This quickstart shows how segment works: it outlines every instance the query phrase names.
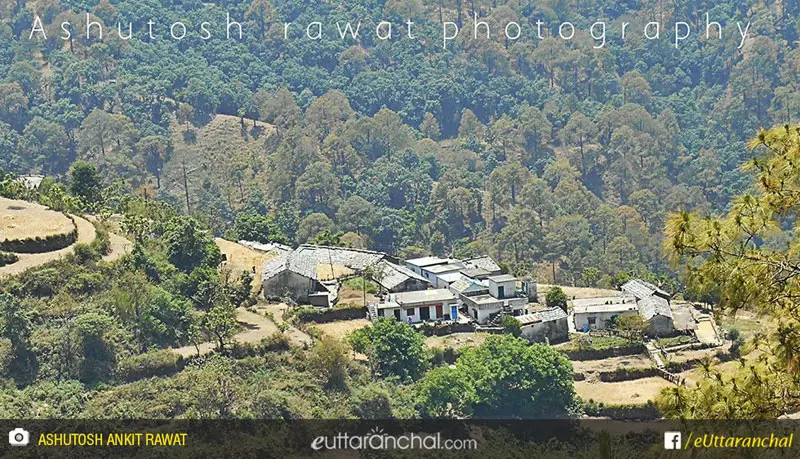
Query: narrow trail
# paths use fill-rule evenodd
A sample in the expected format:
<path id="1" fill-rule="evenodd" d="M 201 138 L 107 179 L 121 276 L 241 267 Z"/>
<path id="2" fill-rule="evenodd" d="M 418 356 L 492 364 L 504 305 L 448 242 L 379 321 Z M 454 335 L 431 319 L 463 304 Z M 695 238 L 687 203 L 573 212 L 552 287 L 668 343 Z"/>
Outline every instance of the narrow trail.
<path id="1" fill-rule="evenodd" d="M 261 314 L 252 312 L 244 308 L 237 308 L 237 320 L 243 328 L 241 332 L 234 336 L 235 341 L 241 343 L 257 343 L 266 338 L 279 331 L 278 327 L 272 320 Z M 194 345 L 190 345 L 178 348 L 172 350 L 184 357 L 198 355 L 198 347 L 200 355 L 205 355 L 213 351 L 216 347 L 216 343 L 212 342 L 205 342 L 196 347 Z M 309 336 L 294 328 L 290 328 L 285 332 L 293 344 L 299 345 L 310 344 L 312 340 Z"/>

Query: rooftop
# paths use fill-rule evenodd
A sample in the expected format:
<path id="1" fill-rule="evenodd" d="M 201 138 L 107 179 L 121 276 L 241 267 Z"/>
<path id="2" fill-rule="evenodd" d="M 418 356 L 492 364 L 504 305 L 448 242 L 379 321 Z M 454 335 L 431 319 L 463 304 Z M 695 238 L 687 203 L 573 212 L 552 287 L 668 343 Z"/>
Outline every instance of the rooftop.
<path id="1" fill-rule="evenodd" d="M 570 301 L 573 307 L 594 306 L 600 305 L 617 304 L 626 303 L 635 304 L 636 298 L 630 295 L 619 295 L 621 296 L 616 296 L 592 298 L 575 299 Z"/>
<path id="2" fill-rule="evenodd" d="M 529 314 L 522 315 L 515 318 L 521 322 L 522 326 L 537 323 L 548 322 L 567 318 L 567 314 L 560 308 L 556 307 L 543 310 L 535 311 Z"/>
<path id="3" fill-rule="evenodd" d="M 488 291 L 488 287 L 468 277 L 462 276 L 460 279 L 453 282 L 450 285 L 450 289 L 460 293 L 464 293 L 474 291 L 482 291 L 480 290 Z"/>
<path id="4" fill-rule="evenodd" d="M 464 264 L 469 268 L 474 269 L 480 269 L 488 272 L 489 273 L 496 273 L 502 270 L 500 266 L 489 256 L 482 256 L 480 257 L 476 257 L 463 260 Z"/>
<path id="5" fill-rule="evenodd" d="M 264 252 L 288 252 L 292 251 L 292 248 L 286 245 L 278 243 L 267 243 L 267 244 L 251 241 L 240 240 L 238 242 L 239 244 L 250 248 L 257 251 Z"/>
<path id="6" fill-rule="evenodd" d="M 463 264 L 459 263 L 447 263 L 449 264 L 435 265 L 425 268 L 425 270 L 433 274 L 441 274 L 451 272 L 457 272 L 464 268 Z"/>
<path id="7" fill-rule="evenodd" d="M 629 311 L 638 311 L 638 308 L 635 302 L 617 302 L 619 303 L 607 304 L 592 304 L 577 306 L 573 304 L 573 314 L 587 314 L 610 313 L 621 313 Z"/>
<path id="8" fill-rule="evenodd" d="M 621 290 L 631 294 L 640 299 L 653 295 L 662 296 L 666 298 L 670 297 L 669 293 L 650 283 L 639 279 L 633 279 L 621 286 Z"/>
<path id="9" fill-rule="evenodd" d="M 489 280 L 498 283 L 509 282 L 513 281 L 516 282 L 517 278 L 509 274 L 500 274 L 502 275 L 497 275 L 488 277 Z"/>
<path id="10" fill-rule="evenodd" d="M 446 289 L 430 289 L 432 290 L 427 290 L 397 293 L 390 296 L 391 301 L 401 305 L 407 305 L 429 303 L 434 302 L 451 301 L 456 299 L 453 293 Z"/>
<path id="11" fill-rule="evenodd" d="M 376 266 L 381 275 L 376 277 L 379 284 L 388 290 L 392 290 L 399 285 L 411 279 L 418 280 L 418 281 L 428 283 L 427 280 L 405 267 L 391 263 L 385 260 L 381 260 Z"/>
<path id="12" fill-rule="evenodd" d="M 386 255 L 380 252 L 337 247 L 302 245 L 293 251 L 282 253 L 275 259 L 268 261 L 265 265 L 263 273 L 263 279 L 268 279 L 287 269 L 310 279 L 322 281 L 343 278 L 351 275 L 383 260 Z"/>
<path id="13" fill-rule="evenodd" d="M 462 268 L 461 273 L 468 277 L 473 278 L 485 278 L 490 276 L 491 272 L 483 269 L 477 268 L 468 268 L 463 270 Z"/>
<path id="14" fill-rule="evenodd" d="M 459 272 L 449 272 L 438 276 L 440 280 L 447 282 L 449 284 L 457 281 L 461 279 L 463 275 Z"/>
<path id="15" fill-rule="evenodd" d="M 408 260 L 406 260 L 405 263 L 411 265 L 419 267 L 423 267 L 441 264 L 447 264 L 450 260 L 434 256 L 429 256 Z"/>
<path id="16" fill-rule="evenodd" d="M 671 308 L 667 300 L 658 296 L 648 296 L 650 297 L 643 298 L 639 300 L 639 310 L 644 320 L 649 320 L 656 316 L 663 316 L 674 320 Z"/>
<path id="17" fill-rule="evenodd" d="M 498 303 L 502 303 L 504 299 L 499 299 L 494 297 L 487 293 L 488 294 L 483 294 L 472 296 L 468 296 L 469 300 L 479 305 L 493 304 Z"/>

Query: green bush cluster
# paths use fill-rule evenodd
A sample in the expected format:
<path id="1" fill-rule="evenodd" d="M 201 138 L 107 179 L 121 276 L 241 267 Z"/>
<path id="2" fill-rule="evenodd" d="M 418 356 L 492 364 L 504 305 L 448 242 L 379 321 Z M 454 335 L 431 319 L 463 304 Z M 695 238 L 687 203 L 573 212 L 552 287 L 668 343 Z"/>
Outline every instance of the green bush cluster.
<path id="1" fill-rule="evenodd" d="M 325 323 L 343 320 L 364 319 L 367 313 L 367 308 L 363 307 L 350 307 L 338 309 L 323 309 L 312 307 L 301 307 L 288 310 L 287 317 L 293 317 L 300 322 L 308 322 Z"/>
<path id="2" fill-rule="evenodd" d="M 126 382 L 130 382 L 151 377 L 172 375 L 182 370 L 184 366 L 183 358 L 178 354 L 170 350 L 157 350 L 124 358 L 118 362 L 116 370 L 116 376 L 119 381 Z"/>
<path id="3" fill-rule="evenodd" d="M 12 264 L 18 261 L 20 259 L 19 258 L 16 254 L 12 253 L 4 252 L 0 251 L 0 267 L 1 267 Z"/>

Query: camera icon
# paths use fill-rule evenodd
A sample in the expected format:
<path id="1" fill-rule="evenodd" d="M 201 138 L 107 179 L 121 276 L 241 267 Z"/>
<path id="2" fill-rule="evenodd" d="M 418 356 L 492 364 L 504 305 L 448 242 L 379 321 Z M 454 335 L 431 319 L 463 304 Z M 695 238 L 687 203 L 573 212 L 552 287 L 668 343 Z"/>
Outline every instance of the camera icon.
<path id="1" fill-rule="evenodd" d="M 17 428 L 10 431 L 8 436 L 9 440 L 9 444 L 12 446 L 25 446 L 29 444 L 30 436 L 29 432 L 21 428 Z"/>

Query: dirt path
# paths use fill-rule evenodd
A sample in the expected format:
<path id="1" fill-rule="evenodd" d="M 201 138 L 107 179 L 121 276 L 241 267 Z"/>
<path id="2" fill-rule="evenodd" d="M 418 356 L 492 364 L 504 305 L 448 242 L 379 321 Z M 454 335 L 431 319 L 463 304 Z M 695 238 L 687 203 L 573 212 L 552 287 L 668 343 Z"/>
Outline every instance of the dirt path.
<path id="1" fill-rule="evenodd" d="M 73 251 L 75 244 L 56 251 L 36 254 L 19 254 L 19 261 L 1 268 L 0 269 L 0 278 L 17 275 L 28 269 L 62 258 Z M 76 243 L 91 243 L 96 237 L 96 231 L 94 225 L 86 219 L 77 216 L 73 216 L 78 232 L 78 237 Z"/>
<path id="2" fill-rule="evenodd" d="M 133 248 L 133 243 L 127 239 L 115 233 L 109 233 L 110 248 L 110 252 L 106 255 L 102 257 L 102 260 L 106 262 L 111 262 L 120 258 L 124 255 L 130 253 Z"/>
<path id="3" fill-rule="evenodd" d="M 260 314 L 270 314 L 274 318 L 274 322 L 278 324 L 284 323 L 283 314 L 288 307 L 288 305 L 282 303 L 278 304 L 270 304 L 260 300 L 255 307 Z M 313 343 L 313 339 L 309 335 L 289 324 L 289 328 L 285 332 L 289 337 L 292 343 L 299 346 L 311 346 Z"/>
<path id="4" fill-rule="evenodd" d="M 234 337 L 237 342 L 244 343 L 256 343 L 278 331 L 278 327 L 273 322 L 263 315 L 249 311 L 241 307 L 237 311 L 237 321 L 245 329 Z M 184 357 L 197 355 L 199 349 L 193 345 L 189 345 L 173 350 Z M 215 350 L 216 344 L 213 342 L 207 342 L 198 345 L 201 356 Z"/>

